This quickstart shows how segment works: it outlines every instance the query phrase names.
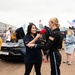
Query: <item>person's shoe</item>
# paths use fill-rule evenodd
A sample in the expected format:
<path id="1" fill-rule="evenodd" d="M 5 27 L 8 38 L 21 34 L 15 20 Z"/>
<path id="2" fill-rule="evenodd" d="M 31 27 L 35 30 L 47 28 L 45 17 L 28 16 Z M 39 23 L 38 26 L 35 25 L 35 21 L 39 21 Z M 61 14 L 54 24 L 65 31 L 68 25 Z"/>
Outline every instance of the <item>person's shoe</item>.
<path id="1" fill-rule="evenodd" d="M 71 65 L 71 62 L 68 62 L 68 65 Z"/>
<path id="2" fill-rule="evenodd" d="M 68 63 L 68 61 L 63 61 L 63 63 Z"/>
<path id="3" fill-rule="evenodd" d="M 64 50 L 64 48 L 61 49 Z"/>

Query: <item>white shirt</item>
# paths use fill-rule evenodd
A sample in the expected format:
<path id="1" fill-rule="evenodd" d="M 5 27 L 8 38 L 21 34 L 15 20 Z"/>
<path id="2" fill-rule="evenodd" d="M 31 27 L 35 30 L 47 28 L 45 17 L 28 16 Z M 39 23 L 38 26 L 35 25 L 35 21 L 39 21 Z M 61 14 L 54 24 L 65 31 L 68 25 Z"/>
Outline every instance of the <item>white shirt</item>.
<path id="1" fill-rule="evenodd" d="M 6 33 L 6 41 L 10 41 L 11 39 L 10 35 L 10 31 L 8 30 Z"/>

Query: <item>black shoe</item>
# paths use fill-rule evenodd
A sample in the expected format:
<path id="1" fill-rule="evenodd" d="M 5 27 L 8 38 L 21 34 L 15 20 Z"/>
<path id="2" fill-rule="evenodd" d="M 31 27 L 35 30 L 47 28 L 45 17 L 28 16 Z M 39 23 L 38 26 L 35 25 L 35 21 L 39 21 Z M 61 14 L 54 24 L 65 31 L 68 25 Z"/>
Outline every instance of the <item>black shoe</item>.
<path id="1" fill-rule="evenodd" d="M 68 62 L 68 65 L 71 65 L 71 62 Z"/>

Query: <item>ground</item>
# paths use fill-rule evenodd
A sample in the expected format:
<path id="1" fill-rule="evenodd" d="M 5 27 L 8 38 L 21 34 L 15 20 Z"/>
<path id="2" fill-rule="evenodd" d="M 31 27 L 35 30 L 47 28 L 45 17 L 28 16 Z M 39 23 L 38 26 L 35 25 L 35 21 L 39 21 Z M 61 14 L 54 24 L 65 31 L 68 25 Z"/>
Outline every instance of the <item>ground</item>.
<path id="1" fill-rule="evenodd" d="M 24 63 L 18 63 L 6 61 L 0 60 L 0 75 L 24 75 L 25 68 Z M 62 56 L 62 60 L 60 68 L 61 72 L 61 75 L 75 75 L 75 51 L 73 55 L 73 60 L 72 65 L 68 65 L 63 63 L 63 59 L 64 61 L 66 57 L 65 54 L 64 50 L 60 51 L 60 52 Z M 50 66 L 49 62 L 47 63 L 46 64 L 43 60 L 42 65 L 41 71 L 42 75 L 50 75 Z M 30 75 L 35 75 L 35 73 L 34 68 L 33 68 Z"/>

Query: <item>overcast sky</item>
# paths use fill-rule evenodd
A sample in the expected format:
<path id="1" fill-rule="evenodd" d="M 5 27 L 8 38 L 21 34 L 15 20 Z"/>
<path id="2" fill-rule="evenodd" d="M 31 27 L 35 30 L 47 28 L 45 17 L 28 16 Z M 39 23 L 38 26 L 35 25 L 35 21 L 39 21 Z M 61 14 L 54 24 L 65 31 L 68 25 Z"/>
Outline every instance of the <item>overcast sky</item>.
<path id="1" fill-rule="evenodd" d="M 6 23 L 12 25 L 19 27 L 23 25 L 28 22 L 33 22 L 37 24 L 38 26 L 39 19 L 41 19 L 43 24 L 46 25 L 48 25 L 48 22 L 51 17 L 57 17 L 59 20 L 59 24 L 60 22 L 61 26 L 65 27 L 63 26 L 68 27 L 70 25 L 67 21 L 67 20 L 71 21 L 75 19 L 75 0 L 0 0 L 0 22 Z"/>

